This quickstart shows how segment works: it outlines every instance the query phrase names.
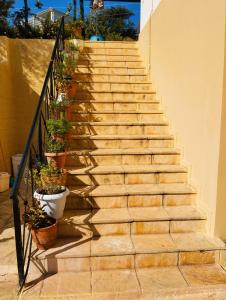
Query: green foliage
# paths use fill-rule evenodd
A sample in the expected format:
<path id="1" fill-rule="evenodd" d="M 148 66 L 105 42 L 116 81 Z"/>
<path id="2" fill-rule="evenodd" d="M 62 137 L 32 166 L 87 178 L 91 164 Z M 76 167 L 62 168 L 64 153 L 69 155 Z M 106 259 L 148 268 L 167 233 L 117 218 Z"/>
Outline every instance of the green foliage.
<path id="1" fill-rule="evenodd" d="M 68 121 L 64 119 L 54 120 L 56 119 L 50 119 L 46 121 L 47 126 L 47 130 L 48 132 L 51 136 L 58 135 L 65 135 L 72 127 L 71 123 Z"/>
<path id="2" fill-rule="evenodd" d="M 105 40 L 122 40 L 125 38 L 129 37 L 135 40 L 137 36 L 137 32 L 135 28 L 134 23 L 130 21 L 130 17 L 134 15 L 133 12 L 123 7 L 111 7 L 111 8 L 92 13 L 87 17 L 86 22 L 86 26 L 85 31 L 88 38 L 92 35 L 99 34 L 105 36 Z"/>
<path id="3" fill-rule="evenodd" d="M 60 168 L 55 167 L 50 164 L 46 164 L 48 165 L 41 165 L 39 174 L 41 175 L 39 176 L 50 176 L 59 175 L 64 173 L 64 170 Z"/>
<path id="4" fill-rule="evenodd" d="M 36 201 L 35 200 L 34 206 L 28 208 L 24 215 L 25 217 L 26 223 L 28 223 L 31 227 L 32 229 L 36 229 L 45 228 L 52 225 L 56 222 L 56 220 L 48 216 L 46 212 L 43 210 L 44 206 L 40 207 L 40 202 Z"/>
<path id="5" fill-rule="evenodd" d="M 52 153 L 57 153 L 64 152 L 65 150 L 65 142 L 55 140 L 51 138 L 47 141 L 47 152 Z"/>
<path id="6" fill-rule="evenodd" d="M 8 18 L 11 17 L 11 9 L 12 9 L 15 2 L 14 0 L 0 0 L 0 35 L 7 35 L 9 33 L 10 29 L 8 22 Z"/>

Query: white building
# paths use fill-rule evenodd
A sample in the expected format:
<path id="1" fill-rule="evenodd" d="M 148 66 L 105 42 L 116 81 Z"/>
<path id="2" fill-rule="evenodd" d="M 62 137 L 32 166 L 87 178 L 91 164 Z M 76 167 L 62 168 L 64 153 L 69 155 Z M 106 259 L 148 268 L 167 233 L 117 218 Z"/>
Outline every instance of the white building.
<path id="1" fill-rule="evenodd" d="M 50 7 L 50 8 L 47 9 L 43 11 L 38 13 L 30 18 L 29 19 L 28 21 L 30 26 L 36 27 L 41 26 L 41 21 L 42 21 L 49 17 L 52 22 L 54 22 L 61 18 L 63 16 L 65 16 L 65 13 L 62 12 Z M 73 17 L 69 16 L 67 16 L 66 15 L 65 20 L 66 23 L 71 22 L 73 21 Z"/>

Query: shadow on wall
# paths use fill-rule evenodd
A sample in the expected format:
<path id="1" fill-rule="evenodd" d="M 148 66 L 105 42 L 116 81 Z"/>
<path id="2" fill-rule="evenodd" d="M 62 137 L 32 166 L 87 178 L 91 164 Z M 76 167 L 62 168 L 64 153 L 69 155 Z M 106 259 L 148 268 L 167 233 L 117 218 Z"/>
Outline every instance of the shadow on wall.
<path id="1" fill-rule="evenodd" d="M 13 154 L 22 153 L 32 121 L 41 90 L 43 84 L 54 42 L 49 40 L 29 40 L 9 39 L 1 36 L 0 41 L 0 83 L 1 81 L 0 98 L 1 107 L 0 114 L 0 171 L 7 171 L 11 173 L 11 161 L 10 159 Z"/>

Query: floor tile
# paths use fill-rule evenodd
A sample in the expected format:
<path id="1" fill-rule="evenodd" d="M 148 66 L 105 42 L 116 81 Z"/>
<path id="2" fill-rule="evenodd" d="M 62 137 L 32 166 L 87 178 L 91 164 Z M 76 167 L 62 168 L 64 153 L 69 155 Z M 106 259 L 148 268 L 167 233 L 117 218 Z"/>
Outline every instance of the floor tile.
<path id="1" fill-rule="evenodd" d="M 226 284 L 226 272 L 218 265 L 193 265 L 191 266 L 180 266 L 180 269 L 185 279 L 189 284 L 190 285 L 203 285 L 214 284 L 212 285 L 219 284 Z"/>
<path id="2" fill-rule="evenodd" d="M 117 294 L 121 292 L 139 292 L 139 285 L 137 280 L 136 275 L 134 270 L 124 270 L 120 271 L 98 271 L 92 272 L 92 292 L 95 293 L 111 293 L 113 292 Z"/>
<path id="3" fill-rule="evenodd" d="M 186 282 L 181 274 L 180 270 L 176 267 L 162 267 L 154 268 L 155 267 L 148 269 L 139 269 L 137 270 L 137 274 L 139 281 L 141 285 L 142 292 L 145 293 L 154 289 L 176 288 L 186 287 L 187 283 Z"/>
<path id="4" fill-rule="evenodd" d="M 93 256 L 110 255 L 114 255 L 118 254 L 119 255 L 130 254 L 134 254 L 135 252 L 132 242 L 129 236 L 103 236 L 98 239 L 94 240 L 91 241 L 91 255 Z"/>
<path id="5" fill-rule="evenodd" d="M 128 208 L 131 218 L 135 221 L 156 220 L 168 220 L 169 218 L 166 212 L 163 208 L 159 207 L 140 207 L 138 208 Z"/>
<path id="6" fill-rule="evenodd" d="M 200 233 L 174 233 L 176 234 L 171 234 L 173 240 L 176 245 L 177 249 L 182 250 L 190 250 L 188 251 L 195 250 L 208 250 L 215 249 L 217 245 L 210 241 L 208 237 Z"/>
<path id="7" fill-rule="evenodd" d="M 135 249 L 137 253 L 147 253 L 166 252 L 175 251 L 176 247 L 171 238 L 169 234 L 152 234 L 150 235 L 146 234 L 144 235 L 134 235 L 133 234 L 132 239 Z"/>

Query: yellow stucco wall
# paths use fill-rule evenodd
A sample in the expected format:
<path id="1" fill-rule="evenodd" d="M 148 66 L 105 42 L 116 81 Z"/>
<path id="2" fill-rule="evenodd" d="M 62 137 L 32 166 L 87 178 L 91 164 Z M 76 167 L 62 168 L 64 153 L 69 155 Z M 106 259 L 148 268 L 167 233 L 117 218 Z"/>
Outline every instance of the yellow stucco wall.
<path id="1" fill-rule="evenodd" d="M 5 37 L 0 37 L 0 171 L 7 171 L 11 173 L 11 156 L 14 154 L 23 152 L 24 147 L 31 124 L 36 106 L 37 101 L 39 97 L 48 65 L 53 45 L 53 41 L 49 40 L 35 40 L 9 39 Z"/>
<path id="2" fill-rule="evenodd" d="M 215 230 L 220 237 L 226 237 L 226 218 L 217 221 L 223 223 L 220 230 L 216 230 L 216 220 L 218 197 L 224 192 L 220 186 L 226 181 L 226 165 L 222 154 L 221 161 L 221 175 L 223 175 L 221 185 L 219 181 L 219 157 L 220 145 L 225 156 L 226 151 L 226 143 L 222 139 L 225 133 L 221 135 L 226 128 L 225 119 L 221 120 L 221 113 L 226 104 L 222 106 L 225 38 L 225 0 L 214 1 L 210 0 L 162 0 L 160 4 L 146 25 L 140 36 L 141 51 L 147 64 L 150 62 L 152 80 L 157 90 L 171 125 L 172 131 L 177 138 L 178 144 L 182 149 L 185 163 L 191 166 L 191 182 L 198 188 L 199 196 L 199 205 L 207 212 L 209 223 L 209 230 L 212 234 Z M 226 213 L 226 196 L 221 207 Z M 151 51 L 147 50 L 151 44 Z"/>

